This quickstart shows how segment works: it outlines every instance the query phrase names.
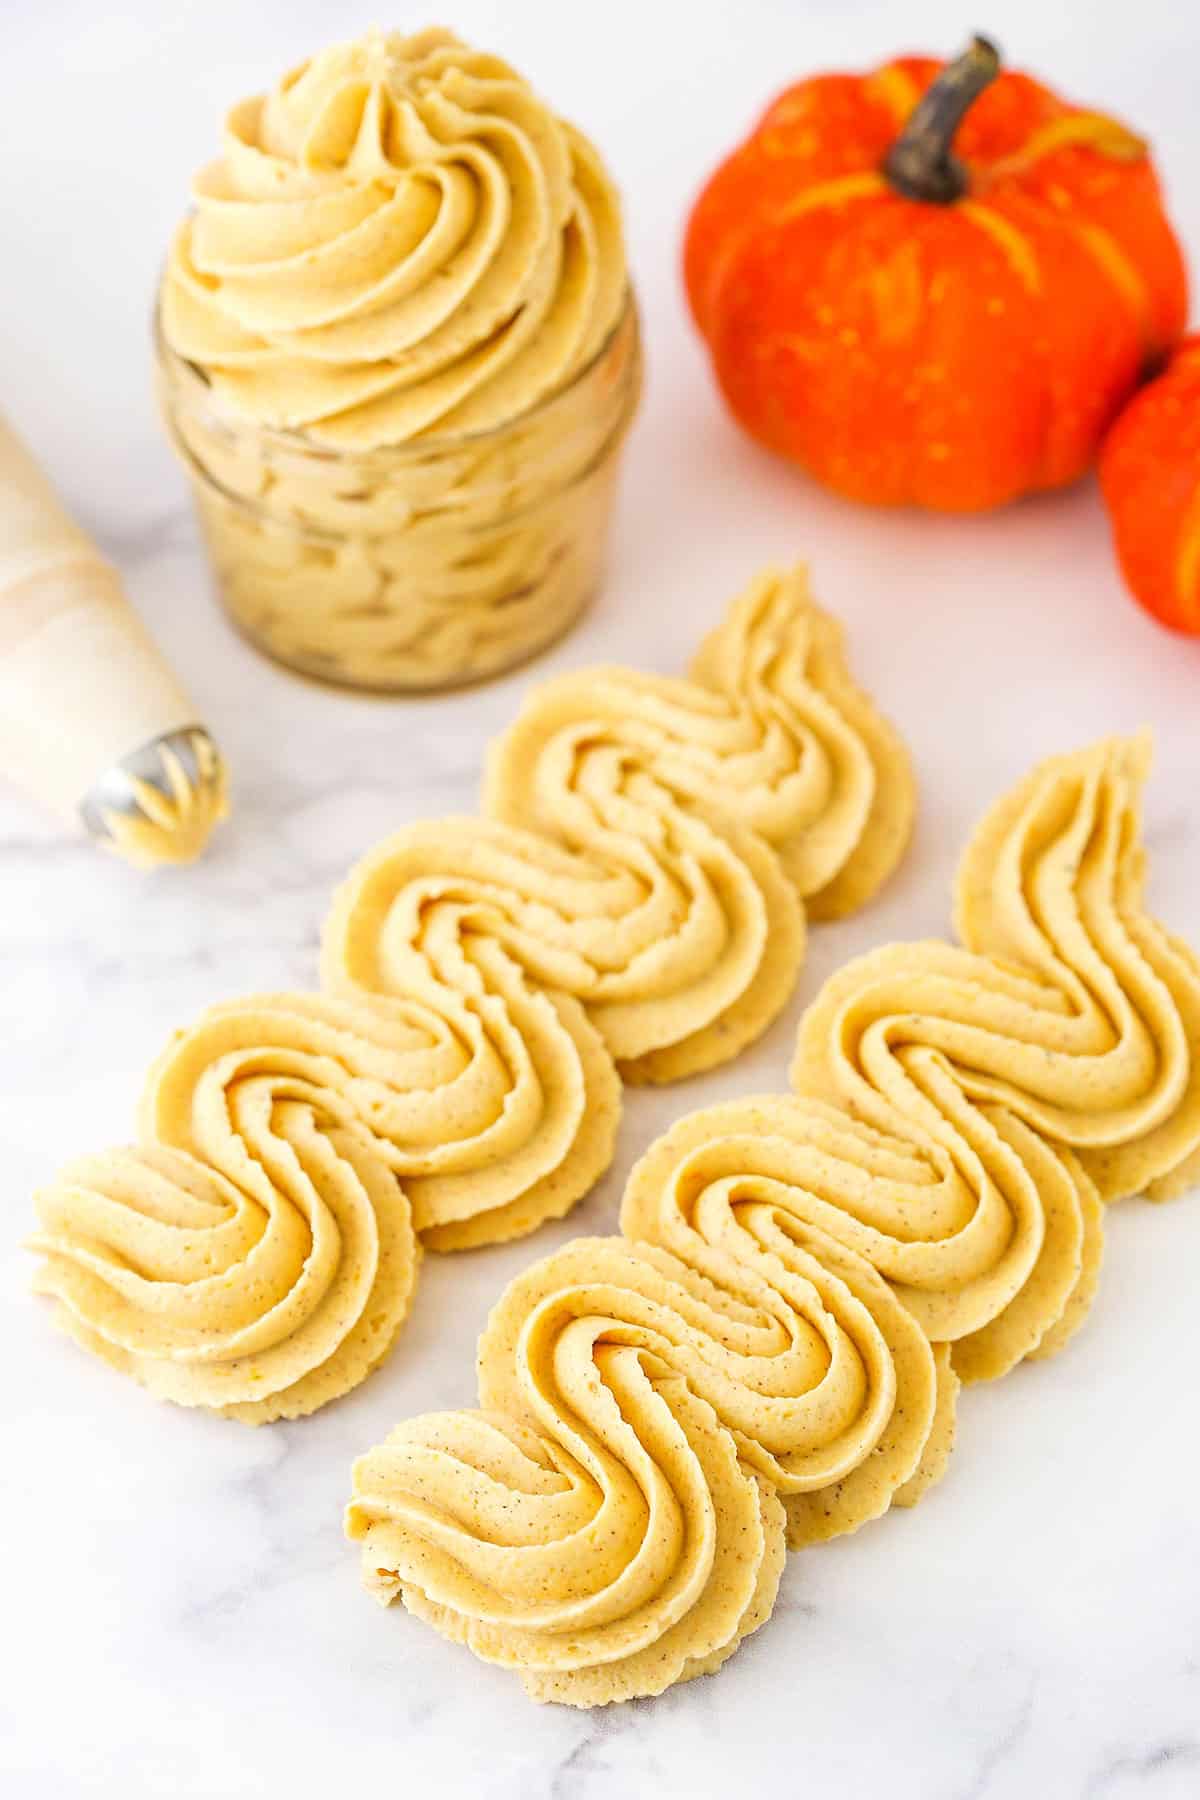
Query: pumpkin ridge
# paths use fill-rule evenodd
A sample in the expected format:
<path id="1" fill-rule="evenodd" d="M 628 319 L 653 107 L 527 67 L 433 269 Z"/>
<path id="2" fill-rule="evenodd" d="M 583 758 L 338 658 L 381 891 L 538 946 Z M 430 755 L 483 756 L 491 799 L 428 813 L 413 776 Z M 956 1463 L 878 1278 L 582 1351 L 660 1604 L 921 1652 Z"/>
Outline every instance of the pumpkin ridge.
<path id="1" fill-rule="evenodd" d="M 1182 619 L 1188 629 L 1200 628 L 1200 481 L 1198 481 L 1184 516 L 1181 531 L 1180 543 L 1175 562 L 1175 581 Z"/>
<path id="2" fill-rule="evenodd" d="M 958 212 L 987 234 L 1002 252 L 1011 268 L 1028 292 L 1033 295 L 1041 294 L 1042 284 L 1036 256 L 1030 243 L 1016 225 L 983 201 L 975 199 L 965 199 L 958 202 Z"/>
<path id="3" fill-rule="evenodd" d="M 1094 223 L 1069 214 L 1052 214 L 1074 234 L 1110 281 L 1114 290 L 1128 305 L 1138 322 L 1144 346 L 1149 347 L 1153 339 L 1149 293 L 1144 279 L 1109 231 Z"/>
<path id="4" fill-rule="evenodd" d="M 990 163 L 980 159 L 980 166 L 985 169 L 990 181 L 1020 177 L 1029 173 L 1044 158 L 1067 148 L 1082 148 L 1113 161 L 1135 162 L 1147 154 L 1147 141 L 1109 115 L 1093 112 L 1068 113 L 1037 128 L 1021 151 L 1007 154 Z"/>
<path id="5" fill-rule="evenodd" d="M 911 76 L 896 63 L 881 66 L 864 80 L 864 89 L 870 97 L 877 98 L 893 115 L 897 130 L 902 129 L 921 97 L 921 90 Z"/>
<path id="6" fill-rule="evenodd" d="M 866 171 L 832 178 L 805 189 L 772 217 L 772 224 L 779 225 L 824 206 L 837 206 L 845 201 L 873 196 L 886 189 L 886 183 L 882 175 L 874 171 Z"/>

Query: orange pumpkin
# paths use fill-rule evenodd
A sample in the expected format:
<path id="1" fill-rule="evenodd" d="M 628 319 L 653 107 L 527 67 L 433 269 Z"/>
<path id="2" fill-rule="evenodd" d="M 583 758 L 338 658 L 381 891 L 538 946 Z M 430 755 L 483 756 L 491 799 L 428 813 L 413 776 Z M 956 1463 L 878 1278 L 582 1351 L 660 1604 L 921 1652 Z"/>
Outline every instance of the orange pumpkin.
<path id="1" fill-rule="evenodd" d="M 1200 338 L 1200 334 L 1183 341 L 1165 370 L 1131 401 L 1106 439 L 1100 460 L 1100 477 L 1122 572 L 1135 598 L 1160 621 L 1177 630 L 1200 635 Z"/>
<path id="2" fill-rule="evenodd" d="M 962 511 L 992 507 L 1026 492 L 1069 483 L 1091 464 L 1105 430 L 1144 372 L 1179 337 L 1186 315 L 1186 274 L 1144 143 L 1112 118 L 1067 104 L 1026 74 L 1001 72 L 995 47 L 979 38 L 955 64 L 905 57 L 864 76 L 825 74 L 794 85 L 771 106 L 751 136 L 714 174 L 691 213 L 684 254 L 689 301 L 732 411 L 751 434 L 840 493 L 868 502 Z"/>

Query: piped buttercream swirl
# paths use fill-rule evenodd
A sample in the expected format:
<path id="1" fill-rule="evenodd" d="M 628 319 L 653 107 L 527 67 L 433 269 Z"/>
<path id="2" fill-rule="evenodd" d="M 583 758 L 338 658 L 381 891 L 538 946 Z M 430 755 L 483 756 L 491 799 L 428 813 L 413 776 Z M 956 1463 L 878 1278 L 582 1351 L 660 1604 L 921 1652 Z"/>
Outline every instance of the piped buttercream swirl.
<path id="1" fill-rule="evenodd" d="M 172 1180 L 147 1175 L 135 1151 L 104 1164 L 103 1202 L 70 1172 L 40 1197 L 40 1288 L 58 1298 L 61 1321 L 81 1340 L 167 1396 L 260 1419 L 310 1410 L 359 1381 L 395 1334 L 414 1281 L 418 1243 L 444 1251 L 511 1239 L 567 1212 L 603 1173 L 613 1154 L 623 1075 L 666 1079 L 731 1058 L 783 1005 L 797 976 L 804 940 L 803 870 L 872 887 L 901 848 L 911 819 L 911 780 L 903 751 L 827 649 L 835 634 L 796 576 L 762 578 L 708 647 L 708 682 L 648 682 L 620 669 L 532 700 L 492 761 L 484 816 L 409 825 L 366 855 L 339 889 L 323 934 L 322 994 L 256 995 L 215 1007 L 178 1035 L 150 1074 L 140 1121 L 146 1156 L 171 1158 Z M 233 1310 L 221 1321 L 219 1281 L 210 1291 L 207 1346 L 191 1347 L 192 1283 L 207 1280 L 206 1232 L 214 1232 Z M 361 1209 L 387 1194 L 390 1302 L 374 1295 Z M 244 1295 L 256 1295 L 274 1356 L 243 1364 Z M 283 1232 L 296 1255 L 264 1283 L 257 1243 Z M 196 1250 L 171 1274 L 176 1233 Z M 734 678 L 742 661 L 761 670 L 753 687 Z M 541 808 L 535 817 L 520 804 L 526 782 Z M 820 854 L 806 860 L 805 834 L 821 838 Z M 224 1225 L 229 1206 L 243 1222 L 240 1235 Z M 196 1183 L 213 1222 L 202 1226 Z"/>
<path id="2" fill-rule="evenodd" d="M 327 49 L 288 74 L 268 94 L 241 101 L 227 115 L 221 157 L 197 175 L 193 210 L 172 244 L 162 295 L 163 334 L 172 351 L 204 370 L 221 400 L 262 422 L 358 450 L 421 436 L 480 433 L 512 419 L 564 386 L 596 356 L 622 315 L 626 278 L 618 200 L 602 163 L 583 135 L 554 115 L 512 67 L 434 28 L 411 36 L 379 32 Z"/>
<path id="3" fill-rule="evenodd" d="M 949 1460 L 959 1379 L 985 1379 L 1062 1347 L 1088 1313 L 1102 1251 L 1102 1199 L 1176 1190 L 1200 1160 L 1200 961 L 1143 911 L 1140 800 L 1149 744 L 1115 739 L 1042 765 L 984 818 L 960 865 L 955 919 L 965 948 L 935 942 L 889 946 L 852 962 L 827 983 L 803 1018 L 793 1072 L 795 1094 L 729 1102 L 686 1117 L 646 1152 L 627 1183 L 619 1237 L 569 1244 L 508 1286 L 479 1344 L 479 1412 L 413 1420 L 357 1464 L 346 1528 L 361 1545 L 365 1582 L 487 1658 L 517 1670 L 532 1695 L 586 1706 L 647 1694 L 719 1664 L 770 1610 L 782 1535 L 796 1547 L 831 1537 L 923 1496 Z M 734 1469 L 775 1497 L 777 1525 L 750 1526 L 751 1498 Z M 732 1578 L 712 1521 L 731 1508 L 743 1550 Z"/>

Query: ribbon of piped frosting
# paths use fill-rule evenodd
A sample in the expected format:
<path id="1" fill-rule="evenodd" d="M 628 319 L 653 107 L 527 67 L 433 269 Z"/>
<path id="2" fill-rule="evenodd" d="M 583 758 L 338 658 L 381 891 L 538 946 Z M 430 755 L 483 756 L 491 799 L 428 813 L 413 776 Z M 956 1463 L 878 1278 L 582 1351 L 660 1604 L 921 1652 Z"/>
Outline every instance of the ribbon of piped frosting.
<path id="1" fill-rule="evenodd" d="M 1196 1173 L 1200 1149 L 1200 960 L 1144 912 L 1140 804 L 1149 743 L 1114 739 L 1043 764 L 985 817 L 960 863 L 955 920 L 964 947 L 932 942 L 888 946 L 850 963 L 826 984 L 801 1021 L 791 1095 L 729 1101 L 681 1120 L 634 1167 L 622 1205 L 621 1236 L 568 1243 L 507 1287 L 479 1343 L 479 1410 L 411 1419 L 356 1463 L 347 1532 L 361 1544 L 364 1585 L 519 1676 L 531 1696 L 585 1707 L 650 1694 L 718 1666 L 771 1612 L 784 1541 L 804 1547 L 920 1499 L 947 1466 L 959 1381 L 989 1378 L 1061 1348 L 1086 1317 L 1100 1270 L 1103 1200 L 1169 1192 Z"/>
<path id="2" fill-rule="evenodd" d="M 482 816 L 409 825 L 366 855 L 338 891 L 324 933 L 321 994 L 259 994 L 214 1007 L 175 1038 L 154 1067 L 143 1101 L 140 1146 L 74 1165 L 40 1197 L 39 1287 L 57 1298 L 60 1321 L 84 1344 L 162 1395 L 257 1421 L 307 1412 L 359 1382 L 389 1348 L 410 1304 L 419 1245 L 444 1251 L 507 1240 L 567 1213 L 610 1164 L 621 1102 L 621 1078 L 664 1079 L 726 1061 L 765 1026 L 792 992 L 804 945 L 804 896 L 834 885 L 862 900 L 902 851 L 912 816 L 912 780 L 903 747 L 846 676 L 836 632 L 797 574 L 761 576 L 708 644 L 698 680 L 649 679 L 618 668 L 536 691 L 494 754 Z"/>

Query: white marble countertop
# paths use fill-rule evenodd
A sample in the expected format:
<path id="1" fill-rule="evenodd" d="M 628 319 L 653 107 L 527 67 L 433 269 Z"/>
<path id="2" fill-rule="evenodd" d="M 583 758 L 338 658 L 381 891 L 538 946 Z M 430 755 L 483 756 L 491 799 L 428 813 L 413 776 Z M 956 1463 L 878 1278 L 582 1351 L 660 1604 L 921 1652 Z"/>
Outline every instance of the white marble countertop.
<path id="1" fill-rule="evenodd" d="M 962 8 L 913 0 L 900 23 L 885 1 L 573 6 L 455 0 L 453 23 L 513 56 L 603 143 L 626 190 L 651 363 L 647 404 L 631 447 L 610 582 L 591 620 L 543 665 L 558 669 L 606 658 L 674 671 L 744 578 L 770 559 L 809 558 L 818 593 L 849 622 L 855 668 L 912 741 L 922 782 L 921 828 L 901 876 L 863 916 L 816 932 L 797 1003 L 759 1046 L 715 1078 L 629 1098 L 616 1167 L 573 1218 L 526 1245 L 427 1264 L 411 1324 L 387 1368 L 319 1417 L 258 1432 L 157 1404 L 62 1341 L 26 1291 L 28 1194 L 66 1154 L 126 1137 L 143 1069 L 170 1029 L 216 997 L 312 982 L 318 927 L 332 886 L 358 852 L 401 821 L 472 807 L 484 742 L 512 713 L 527 675 L 426 704 L 363 702 L 294 682 L 243 647 L 215 610 L 182 487 L 151 413 L 146 336 L 147 297 L 191 167 L 209 153 L 220 106 L 357 21 L 330 0 L 206 0 L 204 6 L 8 0 L 0 68 L 5 168 L 0 396 L 112 555 L 233 763 L 236 813 L 205 863 L 149 879 L 97 855 L 0 788 L 0 1133 L 8 1223 L 0 1263 L 5 1404 L 3 1632 L 0 1638 L 0 1791 L 16 1800 L 392 1793 L 527 1800 L 718 1794 L 768 1781 L 774 1792 L 923 1800 L 1175 1800 L 1200 1794 L 1200 1544 L 1198 1423 L 1200 1195 L 1158 1210 L 1134 1201 L 1113 1215 L 1102 1292 L 1086 1331 L 1063 1357 L 966 1396 L 951 1474 L 922 1506 L 790 1563 L 777 1616 L 721 1674 L 650 1703 L 590 1716 L 527 1704 L 514 1681 L 365 1598 L 339 1524 L 351 1458 L 409 1412 L 473 1401 L 473 1338 L 507 1276 L 577 1230 L 609 1230 L 630 1160 L 671 1118 L 718 1095 L 781 1087 L 799 1003 L 845 957 L 879 941 L 945 931 L 949 880 L 963 837 L 986 802 L 1041 754 L 1149 719 L 1159 742 L 1148 816 L 1154 902 L 1170 925 L 1200 939 L 1200 650 L 1155 629 L 1120 592 L 1093 486 L 976 521 L 879 516 L 840 505 L 748 446 L 722 415 L 685 320 L 674 269 L 682 209 L 702 172 L 792 71 L 873 61 L 902 46 L 956 48 Z M 1181 229 L 1200 257 L 1200 132 L 1195 105 L 1196 21 L 1172 1 L 1048 6 L 1004 0 L 985 21 L 1029 67 L 1154 132 Z"/>

